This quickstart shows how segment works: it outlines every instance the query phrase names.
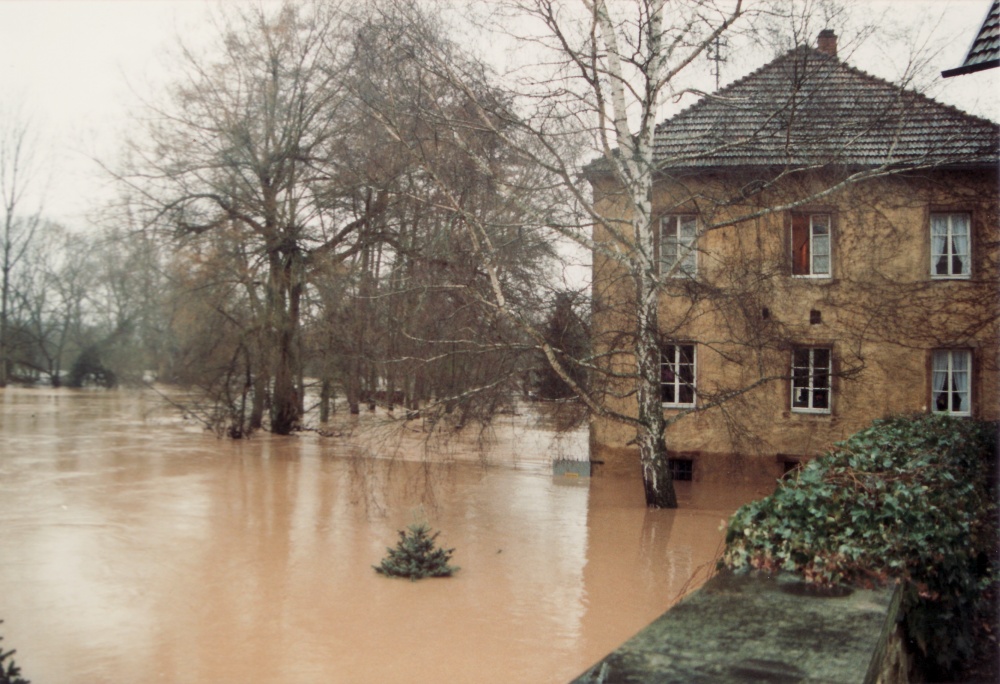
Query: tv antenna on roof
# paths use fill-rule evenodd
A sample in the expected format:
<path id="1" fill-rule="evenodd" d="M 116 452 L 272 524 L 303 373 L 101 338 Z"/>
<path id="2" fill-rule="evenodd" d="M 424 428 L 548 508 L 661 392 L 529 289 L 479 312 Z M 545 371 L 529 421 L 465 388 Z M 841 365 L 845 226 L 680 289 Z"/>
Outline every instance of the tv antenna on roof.
<path id="1" fill-rule="evenodd" d="M 712 62 L 711 70 L 715 78 L 715 90 L 719 90 L 721 77 L 721 64 L 727 61 L 727 57 L 723 54 L 728 47 L 728 43 L 727 39 L 721 36 L 717 36 L 709 42 L 706 49 L 707 59 Z"/>

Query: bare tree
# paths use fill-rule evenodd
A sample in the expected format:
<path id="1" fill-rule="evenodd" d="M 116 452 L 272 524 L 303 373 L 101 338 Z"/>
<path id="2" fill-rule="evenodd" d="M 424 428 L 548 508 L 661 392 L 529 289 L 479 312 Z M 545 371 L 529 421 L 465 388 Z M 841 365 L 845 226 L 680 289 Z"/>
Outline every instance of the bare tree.
<path id="1" fill-rule="evenodd" d="M 473 418 L 485 420 L 519 391 L 531 348 L 522 330 L 494 304 L 493 279 L 503 283 L 506 298 L 520 311 L 539 311 L 548 286 L 546 272 L 553 255 L 552 245 L 536 232 L 524 229 L 524 193 L 511 194 L 505 191 L 514 184 L 533 185 L 544 175 L 479 119 L 478 101 L 505 102 L 507 94 L 493 86 L 480 67 L 446 39 L 431 17 L 386 4 L 372 6 L 355 33 L 355 58 L 349 86 L 392 148 L 398 169 L 396 191 L 401 198 L 393 215 L 400 225 L 395 240 L 382 255 L 385 276 L 377 282 L 379 295 L 388 305 L 380 319 L 386 334 L 380 333 L 384 374 L 400 390 L 411 414 L 419 407 L 458 415 L 456 426 Z M 419 57 L 426 40 L 443 53 L 449 65 L 462 70 L 467 78 L 459 88 Z M 489 243 L 494 264 L 485 269 L 482 262 L 482 243 Z M 494 119 L 490 125 L 515 134 L 501 119 Z M 408 30 L 410 20 L 419 21 L 423 34 Z"/>
<path id="2" fill-rule="evenodd" d="M 91 258 L 92 242 L 85 237 L 67 230 L 64 226 L 46 221 L 39 226 L 38 237 L 24 253 L 23 264 L 14 280 L 12 294 L 18 303 L 15 308 L 22 312 L 17 326 L 27 345 L 13 358 L 18 365 L 30 369 L 39 376 L 47 376 L 52 386 L 59 387 L 70 354 L 79 347 L 83 339 L 89 299 L 94 282 L 94 263 Z"/>
<path id="3" fill-rule="evenodd" d="M 15 270 L 31 244 L 41 218 L 40 205 L 37 199 L 40 167 L 35 157 L 36 142 L 30 125 L 20 112 L 12 110 L 0 112 L 0 200 L 2 204 L 2 221 L 0 237 L 0 387 L 6 386 L 12 368 L 10 310 L 12 300 L 12 278 Z"/>
<path id="4" fill-rule="evenodd" d="M 387 197 L 370 179 L 360 178 L 342 163 L 349 157 L 338 148 L 352 137 L 351 128 L 356 122 L 342 94 L 342 14 L 335 5 L 319 3 L 300 5 L 286 3 L 273 12 L 262 6 L 227 7 L 214 53 L 183 52 L 184 78 L 171 90 L 171 102 L 153 115 L 148 144 L 135 145 L 140 163 L 124 176 L 142 196 L 149 210 L 148 223 L 191 237 L 227 229 L 252 246 L 252 257 L 261 264 L 263 312 L 249 327 L 260 330 L 259 358 L 254 359 L 255 406 L 263 407 L 266 392 L 270 401 L 270 430 L 283 435 L 297 426 L 302 404 L 300 342 L 303 293 L 315 261 L 327 263 L 348 259 L 370 242 L 375 220 L 385 209 Z"/>

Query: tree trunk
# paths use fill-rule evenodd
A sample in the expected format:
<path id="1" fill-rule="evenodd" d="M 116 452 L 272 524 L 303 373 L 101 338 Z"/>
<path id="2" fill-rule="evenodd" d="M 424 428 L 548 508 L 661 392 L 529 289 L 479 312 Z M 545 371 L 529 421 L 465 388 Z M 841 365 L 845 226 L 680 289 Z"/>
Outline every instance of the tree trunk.
<path id="1" fill-rule="evenodd" d="M 249 423 L 250 428 L 255 430 L 261 428 L 263 424 L 263 417 L 265 409 L 269 383 L 269 377 L 262 366 L 255 375 L 253 383 L 253 394 L 250 418 Z"/>
<path id="2" fill-rule="evenodd" d="M 656 302 L 657 296 L 654 288 L 644 304 L 640 298 L 640 318 L 647 322 L 639 326 L 636 346 L 638 378 L 637 389 L 639 427 L 637 431 L 636 440 L 638 444 L 647 506 L 654 508 L 677 508 L 677 502 L 668 461 L 666 444 L 664 436 L 665 424 L 661 402 L 659 345 L 654 331 L 649 322 L 657 320 Z"/>
<path id="3" fill-rule="evenodd" d="M 355 353 L 351 359 L 346 391 L 350 415 L 358 415 L 360 412 L 360 396 L 361 392 L 360 377 L 361 373 L 359 356 L 355 349 Z"/>
<path id="4" fill-rule="evenodd" d="M 277 365 L 275 375 L 271 411 L 271 432 L 275 434 L 284 435 L 290 434 L 298 422 L 298 401 L 296 395 L 290 352 L 283 339 L 279 344 Z"/>
<path id="5" fill-rule="evenodd" d="M 645 493 L 646 505 L 651 508 L 677 508 L 678 504 L 670 470 L 665 439 L 648 428 L 642 428 L 637 434 Z"/>
<path id="6" fill-rule="evenodd" d="M 387 374 L 386 389 L 386 410 L 391 413 L 394 412 L 395 404 L 396 386 L 394 373 L 390 372 Z"/>
<path id="7" fill-rule="evenodd" d="M 319 387 L 319 422 L 324 423 L 330 420 L 330 407 L 333 397 L 333 384 L 329 378 L 323 378 Z"/>
<path id="8" fill-rule="evenodd" d="M 294 259 L 293 255 L 284 255 L 281 261 L 281 269 L 277 277 L 280 294 L 274 311 L 277 325 L 277 342 L 271 412 L 271 433 L 282 435 L 290 434 L 297 425 L 300 417 L 299 406 L 300 402 L 296 388 L 296 380 L 298 376 L 297 333 L 301 287 L 292 279 L 296 278 Z"/>
<path id="9" fill-rule="evenodd" d="M 8 312 L 10 267 L 7 261 L 9 252 L 11 248 L 10 241 L 5 236 L 4 253 L 4 261 L 2 277 L 2 284 L 0 284 L 0 387 L 6 387 L 8 383 L 9 365 Z"/>
<path id="10" fill-rule="evenodd" d="M 296 387 L 296 391 L 298 399 L 297 411 L 300 418 L 305 415 L 306 405 L 306 394 L 305 373 L 303 360 L 305 356 L 303 348 L 302 335 L 296 334 L 296 346 L 297 352 L 296 357 L 298 360 L 297 366 Z"/>

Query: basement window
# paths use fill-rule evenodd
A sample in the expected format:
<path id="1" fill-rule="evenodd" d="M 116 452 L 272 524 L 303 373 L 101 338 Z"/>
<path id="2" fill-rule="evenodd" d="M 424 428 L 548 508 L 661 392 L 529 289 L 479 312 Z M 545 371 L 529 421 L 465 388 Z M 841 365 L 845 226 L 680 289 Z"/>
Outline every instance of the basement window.
<path id="1" fill-rule="evenodd" d="M 802 466 L 801 462 L 793 459 L 783 460 L 782 466 L 783 468 L 783 476 L 788 476 L 793 474 L 800 470 Z"/>
<path id="2" fill-rule="evenodd" d="M 693 481 L 693 460 L 686 458 L 670 458 L 668 461 L 668 465 L 673 481 Z"/>

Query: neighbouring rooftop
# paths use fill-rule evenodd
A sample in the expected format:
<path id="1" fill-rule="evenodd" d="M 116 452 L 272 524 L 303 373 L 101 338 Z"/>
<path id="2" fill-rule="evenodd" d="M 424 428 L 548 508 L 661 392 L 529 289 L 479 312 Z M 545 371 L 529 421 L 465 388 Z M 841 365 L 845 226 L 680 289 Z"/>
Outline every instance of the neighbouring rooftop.
<path id="1" fill-rule="evenodd" d="M 975 72 L 1000 66 L 1000 0 L 994 0 L 988 12 L 978 33 L 973 41 L 963 62 L 959 67 L 943 71 L 941 75 L 946 78 Z"/>

